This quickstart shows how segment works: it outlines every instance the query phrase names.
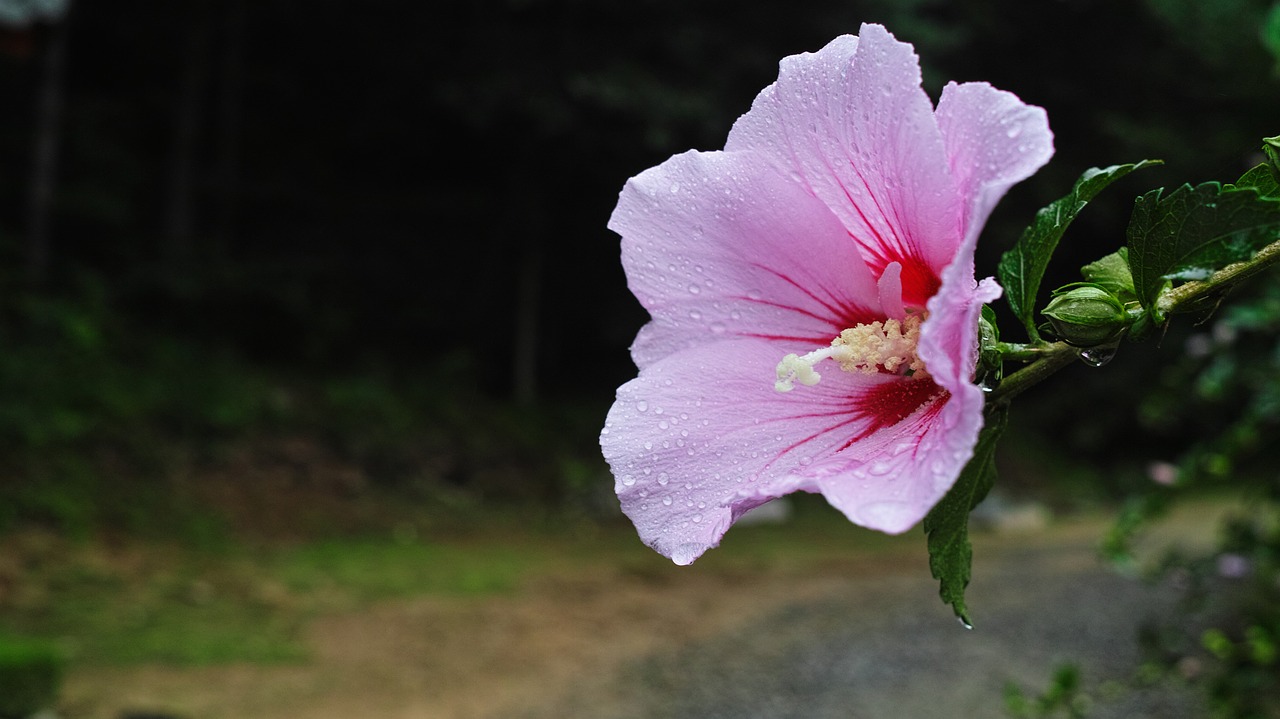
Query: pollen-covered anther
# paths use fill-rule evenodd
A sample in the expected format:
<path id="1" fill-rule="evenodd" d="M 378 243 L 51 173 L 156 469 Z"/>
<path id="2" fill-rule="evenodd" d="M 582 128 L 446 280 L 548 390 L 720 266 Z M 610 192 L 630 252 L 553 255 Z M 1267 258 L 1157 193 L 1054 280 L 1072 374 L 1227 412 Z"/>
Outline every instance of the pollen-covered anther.
<path id="1" fill-rule="evenodd" d="M 858 325 L 842 331 L 829 346 L 803 355 L 789 354 L 777 365 L 775 389 L 784 393 L 793 389 L 795 380 L 808 387 L 820 382 L 821 376 L 813 366 L 825 359 L 835 360 L 843 371 L 871 374 L 882 372 L 905 375 L 917 380 L 928 376 L 925 366 L 916 353 L 923 316 L 909 313 L 903 321 L 891 319 Z"/>

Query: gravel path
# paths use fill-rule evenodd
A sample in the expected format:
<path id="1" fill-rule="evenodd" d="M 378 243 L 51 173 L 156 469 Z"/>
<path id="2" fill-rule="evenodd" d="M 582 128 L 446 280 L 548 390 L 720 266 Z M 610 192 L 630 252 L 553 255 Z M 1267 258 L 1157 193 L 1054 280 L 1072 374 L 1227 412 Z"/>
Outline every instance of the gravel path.
<path id="1" fill-rule="evenodd" d="M 1002 693 L 1008 681 L 1039 692 L 1048 682 L 1055 668 L 1068 661 L 1080 667 L 1087 692 L 1093 697 L 1090 719 L 1191 717 L 1207 715 L 1197 695 L 1179 687 L 1099 689 L 1109 679 L 1127 683 L 1140 659 L 1135 634 L 1140 621 L 1166 613 L 1176 601 L 1176 592 L 1123 577 L 1096 561 L 1097 534 L 1053 532 L 1046 536 L 982 541 L 969 597 L 977 627 L 966 632 L 937 602 L 935 583 L 915 565 L 866 577 L 853 577 L 814 598 L 783 603 L 755 621 L 712 637 L 626 663 L 604 687 L 588 685 L 545 707 L 522 713 L 525 718 L 588 717 L 603 719 L 651 719 L 681 717 L 708 719 L 834 719 L 1004 716 Z"/>
<path id="2" fill-rule="evenodd" d="M 1207 715 L 1194 694 L 1175 687 L 1118 690 L 1137 666 L 1136 626 L 1147 617 L 1167 616 L 1177 593 L 1120 576 L 1095 558 L 1108 519 L 1060 522 L 1032 534 L 977 536 L 974 579 L 968 597 L 976 627 L 965 631 L 939 601 L 918 533 L 873 550 L 835 551 L 818 565 L 749 567 L 708 564 L 679 568 L 659 562 L 575 569 L 534 579 L 512 594 L 478 599 L 423 597 L 379 604 L 351 613 L 316 618 L 306 633 L 313 659 L 303 664 L 282 666 L 173 667 L 159 666 L 88 669 L 71 673 L 64 695 L 67 719 L 118 719 L 124 712 L 144 710 L 200 719 L 668 719 L 904 719 L 1004 717 L 1002 693 L 1008 681 L 1038 693 L 1062 663 L 1076 663 L 1093 703 L 1089 719 L 1195 717 Z M 1153 544 L 1210 533 L 1215 522 L 1202 510 L 1173 523 Z"/>

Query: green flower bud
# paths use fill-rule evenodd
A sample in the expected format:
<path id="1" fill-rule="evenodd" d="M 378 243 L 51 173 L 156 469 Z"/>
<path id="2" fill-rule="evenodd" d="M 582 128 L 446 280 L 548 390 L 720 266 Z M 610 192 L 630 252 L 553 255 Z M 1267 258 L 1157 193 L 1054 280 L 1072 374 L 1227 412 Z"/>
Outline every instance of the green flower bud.
<path id="1" fill-rule="evenodd" d="M 1042 312 L 1049 320 L 1054 330 L 1061 339 L 1071 346 L 1089 348 L 1110 343 L 1118 339 L 1129 323 L 1129 317 L 1122 303 L 1108 291 L 1096 285 L 1082 284 L 1056 294 Z"/>

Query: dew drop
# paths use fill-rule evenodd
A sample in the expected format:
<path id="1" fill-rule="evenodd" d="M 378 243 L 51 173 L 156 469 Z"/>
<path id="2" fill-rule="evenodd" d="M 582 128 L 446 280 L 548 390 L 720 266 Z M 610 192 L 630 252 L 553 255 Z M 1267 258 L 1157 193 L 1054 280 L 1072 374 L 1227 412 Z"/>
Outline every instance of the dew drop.
<path id="1" fill-rule="evenodd" d="M 663 430 L 669 429 L 670 425 L 666 420 L 659 421 L 659 428 Z"/>
<path id="2" fill-rule="evenodd" d="M 689 315 L 690 318 L 696 321 L 701 319 L 702 315 L 701 312 L 695 309 L 696 310 L 690 310 Z"/>
<path id="3" fill-rule="evenodd" d="M 714 322 L 709 325 L 709 329 L 715 334 L 722 334 L 726 332 L 726 327 L 723 323 L 719 322 Z"/>
<path id="4" fill-rule="evenodd" d="M 640 412 L 646 412 L 648 408 L 648 404 L 646 400 L 641 400 L 636 403 L 636 409 Z"/>
<path id="5" fill-rule="evenodd" d="M 692 294 L 698 294 L 701 292 L 701 288 L 696 285 L 690 285 L 687 290 Z"/>
<path id="6" fill-rule="evenodd" d="M 672 502 L 672 498 L 668 495 L 662 498 L 662 503 L 666 506 L 671 506 Z"/>
<path id="7" fill-rule="evenodd" d="M 1107 364 L 1113 359 L 1117 352 L 1117 346 L 1099 346 L 1080 350 L 1077 354 L 1080 359 L 1086 364 L 1092 367 L 1101 367 Z"/>
<path id="8" fill-rule="evenodd" d="M 677 183 L 672 183 L 669 188 L 669 191 L 673 193 L 677 193 L 681 186 Z"/>
<path id="9" fill-rule="evenodd" d="M 622 483 L 626 486 L 633 486 L 636 481 L 635 477 L 631 475 L 627 475 L 622 478 Z"/>
<path id="10" fill-rule="evenodd" d="M 669 480 L 667 473 L 663 472 L 658 475 L 657 481 L 660 486 L 665 486 L 668 484 Z"/>
<path id="11" fill-rule="evenodd" d="M 1021 134 L 1022 130 L 1021 126 L 1016 124 L 1011 126 L 1006 130 L 1006 134 L 1008 138 L 1012 139 L 1017 137 Z"/>
<path id="12" fill-rule="evenodd" d="M 700 514 L 696 514 L 691 518 L 694 523 L 700 523 L 702 519 L 702 515 Z"/>

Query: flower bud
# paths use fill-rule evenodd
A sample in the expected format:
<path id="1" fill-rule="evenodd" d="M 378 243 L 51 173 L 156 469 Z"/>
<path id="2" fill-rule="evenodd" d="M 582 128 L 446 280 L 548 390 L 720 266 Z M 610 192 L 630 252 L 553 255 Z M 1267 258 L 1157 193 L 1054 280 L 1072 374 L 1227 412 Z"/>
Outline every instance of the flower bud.
<path id="1" fill-rule="evenodd" d="M 1080 285 L 1055 295 L 1042 312 L 1049 320 L 1054 330 L 1061 339 L 1072 346 L 1089 348 L 1110 343 L 1118 339 L 1128 325 L 1129 318 L 1123 304 L 1107 290 L 1095 285 Z"/>

